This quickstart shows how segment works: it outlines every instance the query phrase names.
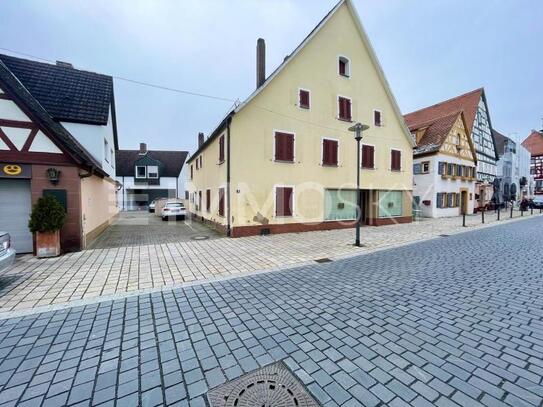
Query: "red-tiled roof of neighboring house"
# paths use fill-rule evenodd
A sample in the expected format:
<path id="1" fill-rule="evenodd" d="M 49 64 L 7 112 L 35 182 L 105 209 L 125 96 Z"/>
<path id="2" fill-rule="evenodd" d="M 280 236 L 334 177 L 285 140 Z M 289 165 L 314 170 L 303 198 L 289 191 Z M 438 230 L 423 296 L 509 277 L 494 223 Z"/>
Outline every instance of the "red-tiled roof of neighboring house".
<path id="1" fill-rule="evenodd" d="M 522 142 L 522 146 L 523 146 L 530 152 L 532 156 L 536 156 L 543 155 L 543 130 L 541 131 L 532 130 L 531 134 Z"/>
<path id="2" fill-rule="evenodd" d="M 447 115 L 439 117 L 435 117 L 419 123 L 408 126 L 411 132 L 424 131 L 423 136 L 418 140 L 417 145 L 414 150 L 415 155 L 420 154 L 434 152 L 439 150 L 446 139 L 458 117 L 462 112 L 457 111 Z"/>
<path id="3" fill-rule="evenodd" d="M 476 115 L 479 102 L 484 91 L 483 88 L 479 88 L 470 92 L 416 111 L 404 115 L 405 122 L 408 127 L 416 126 L 420 128 L 421 124 L 462 111 L 468 128 L 467 130 L 471 133 Z"/>

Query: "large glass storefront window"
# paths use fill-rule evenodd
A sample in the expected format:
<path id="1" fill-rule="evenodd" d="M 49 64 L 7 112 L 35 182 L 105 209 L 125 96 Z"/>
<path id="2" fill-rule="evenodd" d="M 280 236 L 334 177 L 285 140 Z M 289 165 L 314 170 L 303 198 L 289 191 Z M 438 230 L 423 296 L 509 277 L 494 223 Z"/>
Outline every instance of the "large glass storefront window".
<path id="1" fill-rule="evenodd" d="M 352 220 L 356 219 L 357 211 L 356 190 L 325 190 L 324 198 L 325 198 L 325 213 L 324 220 Z"/>
<path id="2" fill-rule="evenodd" d="M 402 191 L 379 191 L 379 218 L 402 216 L 402 207 L 403 195 Z"/>

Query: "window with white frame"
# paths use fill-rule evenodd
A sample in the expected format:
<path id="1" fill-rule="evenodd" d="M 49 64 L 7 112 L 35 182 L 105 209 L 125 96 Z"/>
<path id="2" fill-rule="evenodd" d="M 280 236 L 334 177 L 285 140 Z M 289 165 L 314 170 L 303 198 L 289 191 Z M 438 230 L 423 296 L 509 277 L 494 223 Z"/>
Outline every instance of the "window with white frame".
<path id="1" fill-rule="evenodd" d="M 147 169 L 148 178 L 154 178 L 154 179 L 158 178 L 158 166 L 148 166 Z"/>
<path id="2" fill-rule="evenodd" d="M 339 56 L 338 59 L 338 72 L 340 76 L 349 77 L 350 77 L 351 73 L 350 61 L 347 57 L 343 56 Z"/>
<path id="3" fill-rule="evenodd" d="M 136 166 L 136 178 L 146 178 L 147 176 L 147 167 L 145 166 Z"/>

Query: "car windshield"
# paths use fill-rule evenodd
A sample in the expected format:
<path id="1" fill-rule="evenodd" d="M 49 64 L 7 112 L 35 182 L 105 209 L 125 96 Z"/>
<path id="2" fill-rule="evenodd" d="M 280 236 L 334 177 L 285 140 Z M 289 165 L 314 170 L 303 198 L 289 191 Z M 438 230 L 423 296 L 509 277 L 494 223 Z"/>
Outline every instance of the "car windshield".
<path id="1" fill-rule="evenodd" d="M 535 202 L 543 202 L 543 197 L 537 197 L 532 200 Z"/>

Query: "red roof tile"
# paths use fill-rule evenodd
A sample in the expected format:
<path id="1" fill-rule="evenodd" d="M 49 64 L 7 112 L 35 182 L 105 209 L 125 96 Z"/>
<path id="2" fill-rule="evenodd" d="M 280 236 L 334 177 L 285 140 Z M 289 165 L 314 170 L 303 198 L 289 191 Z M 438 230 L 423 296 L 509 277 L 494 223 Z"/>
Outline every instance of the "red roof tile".
<path id="1" fill-rule="evenodd" d="M 437 151 L 440 149 L 461 112 L 457 111 L 442 117 L 437 117 L 430 120 L 409 126 L 409 130 L 412 132 L 416 132 L 418 130 L 425 129 L 424 134 L 418 142 L 414 152 L 415 154 L 419 154 Z"/>
<path id="2" fill-rule="evenodd" d="M 522 146 L 523 146 L 530 152 L 532 156 L 536 156 L 543 155 L 543 131 L 532 130 L 531 134 L 522 142 Z"/>
<path id="3" fill-rule="evenodd" d="M 470 92 L 419 110 L 405 115 L 404 117 L 406 125 L 410 128 L 413 126 L 421 127 L 421 123 L 429 122 L 437 118 L 447 116 L 462 111 L 469 131 L 471 133 L 476 115 L 479 101 L 483 93 L 483 87 Z"/>

